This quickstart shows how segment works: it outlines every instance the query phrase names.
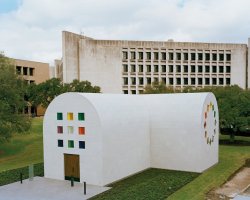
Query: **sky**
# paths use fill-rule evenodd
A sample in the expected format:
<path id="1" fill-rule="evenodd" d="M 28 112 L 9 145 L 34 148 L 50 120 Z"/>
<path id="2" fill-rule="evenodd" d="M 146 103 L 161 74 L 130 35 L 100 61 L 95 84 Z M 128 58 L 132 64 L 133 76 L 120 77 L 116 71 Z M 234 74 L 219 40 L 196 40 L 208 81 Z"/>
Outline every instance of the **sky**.
<path id="1" fill-rule="evenodd" d="M 140 40 L 161 41 L 171 39 L 182 42 L 209 42 L 232 43 L 242 43 L 246 44 L 250 35 L 250 0 L 0 0 L 0 51 L 3 51 L 6 56 L 14 58 L 31 60 L 43 62 L 47 62 L 53 65 L 55 59 L 60 59 L 62 56 L 62 31 L 64 30 L 73 32 L 79 34 L 81 33 L 87 36 L 98 39 Z"/>

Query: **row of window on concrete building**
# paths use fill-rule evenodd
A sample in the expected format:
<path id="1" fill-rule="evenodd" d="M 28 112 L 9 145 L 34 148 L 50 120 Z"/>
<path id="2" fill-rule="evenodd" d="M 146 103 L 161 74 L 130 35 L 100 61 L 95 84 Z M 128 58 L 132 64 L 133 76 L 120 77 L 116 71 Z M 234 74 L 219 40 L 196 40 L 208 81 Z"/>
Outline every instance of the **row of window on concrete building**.
<path id="1" fill-rule="evenodd" d="M 141 77 L 135 78 L 137 77 L 131 77 L 129 83 L 129 79 L 128 77 L 124 77 L 123 80 L 123 86 L 129 86 L 127 85 L 137 86 L 135 85 L 143 86 L 152 84 L 154 82 L 163 82 L 164 84 L 171 85 L 185 85 L 185 86 L 189 85 L 193 86 L 198 85 L 202 86 L 203 85 L 207 85 L 207 86 L 212 85 L 216 86 L 218 85 L 220 86 L 229 85 L 231 84 L 231 80 L 228 76 L 227 78 L 222 77 L 216 78 L 218 77 L 209 78 L 211 77 L 185 77 L 183 78 L 179 77 L 175 78 L 171 77 L 167 79 L 168 78 L 163 77 L 160 79 L 157 77 L 152 78 L 150 77 Z M 167 81 L 168 79 L 168 83 Z"/>
<path id="2" fill-rule="evenodd" d="M 189 60 L 193 61 L 197 60 L 202 61 L 222 61 L 220 62 L 227 61 L 227 62 L 231 61 L 231 55 L 230 51 L 228 52 L 221 51 L 217 52 L 218 51 L 206 52 L 196 52 L 193 50 L 194 52 L 173 52 L 173 50 L 169 50 L 172 52 L 160 52 L 142 51 L 144 50 L 139 51 L 135 51 L 123 50 L 123 60 L 128 60 L 128 59 L 132 60 L 132 61 L 137 59 L 140 60 L 164 60 L 162 61 L 169 60 L 177 60 L 181 61 L 182 60 Z"/>
<path id="3" fill-rule="evenodd" d="M 200 65 L 155 65 L 131 65 L 123 64 L 123 72 L 133 72 L 131 73 L 138 72 L 154 72 L 158 73 L 159 72 L 166 73 L 166 72 L 170 73 L 177 72 L 181 73 L 182 72 L 187 73 L 189 72 L 194 73 L 196 72 L 201 73 L 203 72 L 208 73 L 212 72 L 213 73 L 218 73 L 216 72 L 223 73 L 230 73 L 231 71 L 231 66 L 227 65 L 227 66 L 220 65 L 220 66 L 215 65 L 209 66 L 211 65 L 204 65 L 206 66 Z"/>

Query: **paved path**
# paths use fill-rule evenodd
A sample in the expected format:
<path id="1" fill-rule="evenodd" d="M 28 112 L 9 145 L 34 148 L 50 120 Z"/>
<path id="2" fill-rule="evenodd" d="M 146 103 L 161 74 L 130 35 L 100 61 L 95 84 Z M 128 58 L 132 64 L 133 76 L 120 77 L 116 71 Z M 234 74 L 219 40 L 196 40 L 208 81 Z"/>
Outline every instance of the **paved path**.
<path id="1" fill-rule="evenodd" d="M 23 185 L 18 182 L 3 186 L 0 187 L 0 200 L 57 200 L 83 200 L 91 197 L 110 189 L 109 187 L 102 187 L 90 185 L 87 185 L 87 193 L 88 194 L 84 195 L 84 188 L 82 183 L 75 182 L 74 188 L 71 186 L 69 181 L 63 181 L 45 178 L 43 177 L 35 177 L 33 181 L 29 181 L 28 179 L 23 181 Z"/>

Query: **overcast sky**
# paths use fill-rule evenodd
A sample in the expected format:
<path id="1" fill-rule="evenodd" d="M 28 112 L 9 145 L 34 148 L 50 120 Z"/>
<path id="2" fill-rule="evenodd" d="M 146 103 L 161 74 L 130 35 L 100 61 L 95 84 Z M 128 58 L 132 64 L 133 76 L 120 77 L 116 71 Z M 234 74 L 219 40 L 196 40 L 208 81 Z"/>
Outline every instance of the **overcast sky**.
<path id="1" fill-rule="evenodd" d="M 165 40 L 172 39 L 179 41 L 246 43 L 250 33 L 250 0 L 0 0 L 0 51 L 4 51 L 5 55 L 9 57 L 53 63 L 55 58 L 61 58 L 61 31 L 65 30 L 77 33 L 83 33 L 88 36 L 98 39 L 118 39 L 141 40 Z"/>

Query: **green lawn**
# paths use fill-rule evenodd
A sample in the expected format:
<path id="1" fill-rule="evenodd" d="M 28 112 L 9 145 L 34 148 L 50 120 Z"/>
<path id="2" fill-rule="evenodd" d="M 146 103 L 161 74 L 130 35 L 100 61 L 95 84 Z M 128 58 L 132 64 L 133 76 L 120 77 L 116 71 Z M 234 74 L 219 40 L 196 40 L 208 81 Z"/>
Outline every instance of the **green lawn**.
<path id="1" fill-rule="evenodd" d="M 30 164 L 36 163 L 43 162 L 43 156 L 42 133 L 42 123 L 43 119 L 41 118 L 36 118 L 32 119 L 32 125 L 31 130 L 27 133 L 20 135 L 22 134 L 15 134 L 11 140 L 11 141 L 0 145 L 0 172 L 5 170 L 12 169 L 13 169 L 26 166 Z"/>
<path id="2" fill-rule="evenodd" d="M 91 199 L 96 200 L 120 200 L 127 199 L 146 200 L 144 199 L 157 200 L 164 199 L 177 190 L 198 176 L 200 174 L 188 172 L 183 172 L 170 170 L 156 169 L 150 169 L 143 172 L 123 180 L 111 185 L 112 189 Z"/>
<path id="3" fill-rule="evenodd" d="M 246 159 L 250 158 L 250 146 L 242 146 L 224 145 L 220 145 L 219 150 L 219 163 L 202 174 L 197 178 L 173 194 L 167 199 L 172 200 L 185 200 L 183 199 L 201 200 L 205 199 L 205 194 L 213 188 L 217 187 L 224 183 L 232 174 L 244 164 Z M 242 137 L 236 137 L 237 140 L 250 141 L 250 138 Z M 228 136 L 222 136 L 223 139 L 228 138 Z"/>
<path id="4" fill-rule="evenodd" d="M 220 145 L 219 154 L 219 163 L 191 181 L 198 174 L 165 170 L 151 169 L 112 185 L 113 189 L 101 195 L 93 198 L 97 200 L 110 199 L 160 199 L 168 197 L 175 200 L 188 199 L 196 200 L 204 199 L 206 193 L 213 188 L 217 187 L 224 183 L 230 176 L 232 174 L 243 165 L 246 159 L 250 158 L 250 137 L 242 137 L 236 136 L 236 144 Z M 30 132 L 23 135 L 19 134 L 15 134 L 9 143 L 0 144 L 0 172 L 9 169 L 19 168 L 34 163 L 38 163 L 43 161 L 42 129 L 42 118 L 36 118 L 32 120 L 32 127 Z M 224 142 L 230 137 L 223 135 L 219 138 Z"/>

